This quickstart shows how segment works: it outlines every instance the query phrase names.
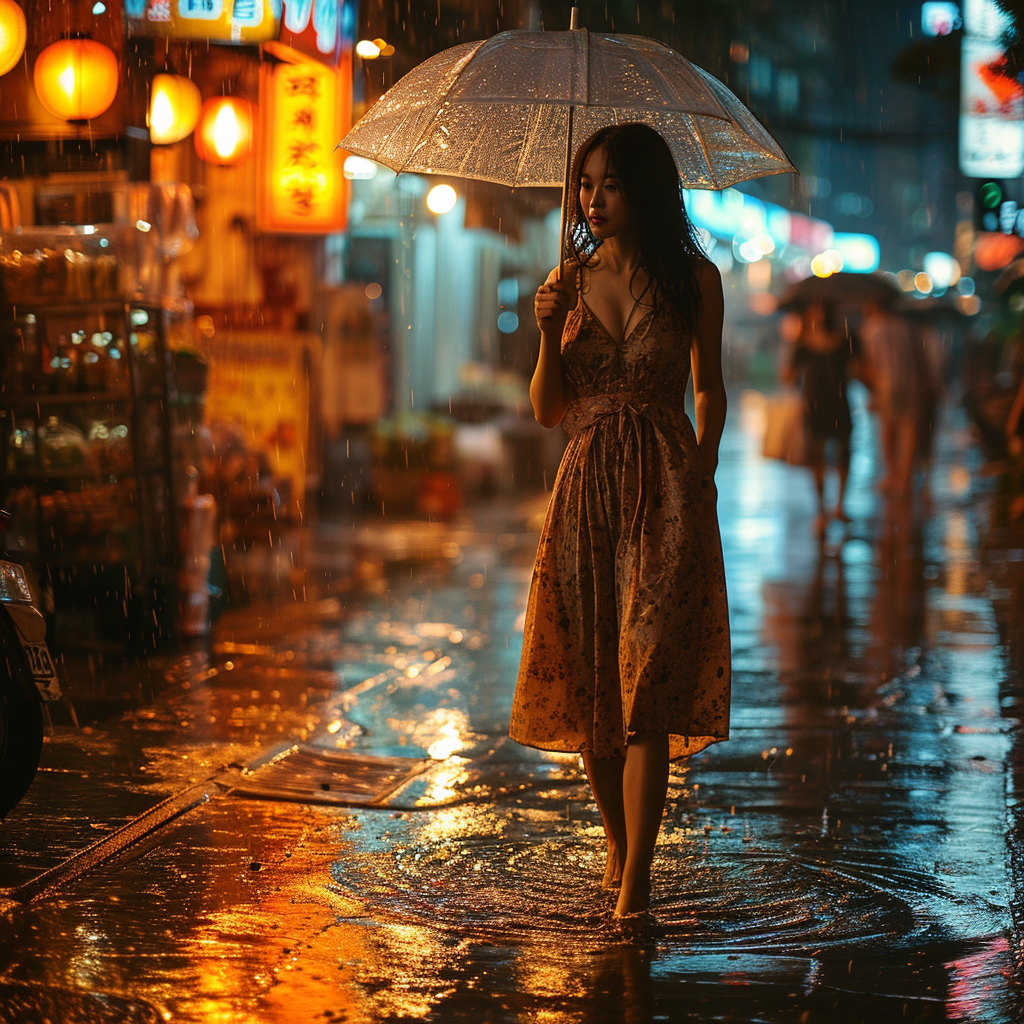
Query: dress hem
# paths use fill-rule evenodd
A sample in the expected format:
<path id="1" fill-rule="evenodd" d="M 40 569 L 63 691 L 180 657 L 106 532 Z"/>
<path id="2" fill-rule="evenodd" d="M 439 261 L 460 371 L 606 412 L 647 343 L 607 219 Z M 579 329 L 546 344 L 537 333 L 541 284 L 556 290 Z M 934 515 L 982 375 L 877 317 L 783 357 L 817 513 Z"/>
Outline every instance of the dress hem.
<path id="1" fill-rule="evenodd" d="M 707 741 L 684 753 L 674 754 L 670 752 L 669 761 L 675 761 L 690 757 L 706 749 L 714 744 L 729 741 L 729 735 L 719 736 L 685 736 L 679 733 L 668 733 L 670 744 L 670 751 L 673 736 L 686 741 Z M 529 741 L 518 738 L 510 732 L 508 737 L 520 745 L 544 751 L 571 754 L 593 753 L 593 748 L 589 746 L 572 747 L 552 741 L 548 743 Z M 625 755 L 612 754 L 603 756 L 612 757 L 620 757 Z"/>

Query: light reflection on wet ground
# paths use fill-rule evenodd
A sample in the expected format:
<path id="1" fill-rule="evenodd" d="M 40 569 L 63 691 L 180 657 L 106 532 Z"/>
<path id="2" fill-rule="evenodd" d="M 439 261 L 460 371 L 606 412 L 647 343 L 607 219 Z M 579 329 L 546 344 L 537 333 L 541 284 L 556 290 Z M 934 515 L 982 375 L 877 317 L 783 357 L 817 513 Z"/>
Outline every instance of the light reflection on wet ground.
<path id="1" fill-rule="evenodd" d="M 1011 1022 L 1018 1019 L 1011 982 L 1016 839 L 1007 848 L 1007 793 L 1018 759 L 1014 734 L 1021 584 L 1012 567 L 1013 538 L 992 515 L 954 416 L 942 435 L 928 504 L 887 508 L 872 494 L 870 459 L 855 460 L 847 537 L 831 533 L 822 549 L 807 540 L 813 506 L 811 483 L 800 471 L 762 462 L 737 416 L 723 452 L 720 504 L 732 607 L 735 666 L 733 737 L 674 773 L 655 873 L 655 908 L 661 927 L 649 946 L 623 945 L 605 925 L 611 899 L 599 888 L 604 844 L 577 758 L 526 751 L 505 738 L 541 502 L 480 512 L 473 528 L 420 530 L 421 560 L 407 551 L 384 574 L 364 565 L 360 590 L 320 604 L 316 623 L 299 615 L 246 632 L 244 616 L 226 625 L 231 645 L 176 667 L 161 697 L 97 728 L 82 750 L 66 729 L 46 748 L 51 768 L 1 833 L 0 885 L 13 886 L 169 793 L 282 742 L 382 756 L 434 757 L 437 763 L 379 810 L 347 810 L 226 798 L 211 801 L 137 855 L 94 873 L 50 901 L 7 912 L 0 956 L 0 1010 L 46 1001 L 57 989 L 116 995 L 109 1019 L 214 1021 L 385 1020 L 597 1022 L 675 1020 Z M 108 1019 L 76 1005 L 66 1020 Z"/>

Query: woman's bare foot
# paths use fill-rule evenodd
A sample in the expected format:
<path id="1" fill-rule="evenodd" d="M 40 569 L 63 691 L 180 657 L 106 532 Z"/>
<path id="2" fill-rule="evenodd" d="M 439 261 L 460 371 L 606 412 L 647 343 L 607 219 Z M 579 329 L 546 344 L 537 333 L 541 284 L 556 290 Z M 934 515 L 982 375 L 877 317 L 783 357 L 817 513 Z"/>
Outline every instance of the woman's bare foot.
<path id="1" fill-rule="evenodd" d="M 645 912 L 649 909 L 650 897 L 650 883 L 649 879 L 629 885 L 624 877 L 620 894 L 614 912 L 615 917 L 625 917 Z"/>
<path id="2" fill-rule="evenodd" d="M 601 884 L 603 889 L 618 890 L 622 882 L 622 878 L 624 857 L 620 856 L 618 847 L 609 842 L 606 861 L 606 870 Z"/>

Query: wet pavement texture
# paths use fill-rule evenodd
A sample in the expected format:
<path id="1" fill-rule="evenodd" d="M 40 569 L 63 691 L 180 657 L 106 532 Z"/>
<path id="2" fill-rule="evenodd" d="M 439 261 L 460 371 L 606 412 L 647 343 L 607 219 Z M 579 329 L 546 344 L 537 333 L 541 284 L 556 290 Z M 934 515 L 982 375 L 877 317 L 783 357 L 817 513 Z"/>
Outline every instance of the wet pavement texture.
<path id="1" fill-rule="evenodd" d="M 1024 912 L 1024 824 L 1016 797 L 1024 778 L 1017 720 L 1024 635 L 1024 529 L 1009 527 L 956 409 L 947 414 L 930 479 L 930 494 L 909 506 L 884 503 L 872 490 L 871 425 L 859 412 L 847 529 L 834 524 L 823 545 L 809 539 L 815 503 L 809 473 L 759 458 L 756 403 L 736 396 L 723 449 L 719 503 L 731 600 L 734 675 L 732 737 L 674 769 L 654 873 L 655 932 L 647 942 L 624 942 L 606 924 L 612 898 L 600 889 L 604 836 L 577 757 L 522 749 L 505 737 L 521 642 L 523 613 L 545 496 L 478 508 L 454 525 L 376 522 L 325 527 L 307 541 L 307 601 L 263 602 L 222 618 L 213 646 L 121 675 L 70 665 L 82 731 L 58 716 L 33 790 L 0 828 L 0 1021 L 422 1021 L 570 1023 L 698 1020 L 787 1022 L 1020 1021 L 1015 959 Z M 149 811 L 156 824 L 112 856 L 84 853 Z"/>

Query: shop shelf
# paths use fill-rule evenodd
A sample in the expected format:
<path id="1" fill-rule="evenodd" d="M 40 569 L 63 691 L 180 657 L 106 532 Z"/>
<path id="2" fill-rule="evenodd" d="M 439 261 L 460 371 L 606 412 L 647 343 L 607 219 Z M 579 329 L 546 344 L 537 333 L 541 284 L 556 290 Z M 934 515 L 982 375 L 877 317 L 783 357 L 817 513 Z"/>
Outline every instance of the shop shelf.
<path id="1" fill-rule="evenodd" d="M 123 404 L 131 401 L 131 394 L 126 390 L 119 391 L 52 393 L 8 393 L 0 396 L 0 406 L 19 408 L 32 408 L 38 406 L 44 408 L 73 406 L 78 405 L 108 405 Z"/>
<path id="2" fill-rule="evenodd" d="M 119 480 L 132 479 L 138 475 L 136 471 L 113 473 L 100 471 L 95 469 L 71 468 L 65 470 L 29 469 L 13 471 L 1 474 L 5 480 L 11 483 L 46 482 L 62 482 L 86 480 L 96 482 L 115 482 Z"/>
<path id="3" fill-rule="evenodd" d="M 154 644 L 162 625 L 154 620 L 154 580 L 171 578 L 175 559 L 176 505 L 172 472 L 171 400 L 174 390 L 166 344 L 167 316 L 159 303 L 136 303 L 123 299 L 95 302 L 29 302 L 0 305 L 0 347 L 18 335 L 16 330 L 2 331 L 4 313 L 23 328 L 30 312 L 41 322 L 63 317 L 80 320 L 101 316 L 126 339 L 135 330 L 130 312 L 134 308 L 157 309 L 146 330 L 153 332 L 152 350 L 145 354 L 132 345 L 125 345 L 123 387 L 104 390 L 42 394 L 24 390 L 13 380 L 0 396 L 0 412 L 16 419 L 54 415 L 69 420 L 96 418 L 113 406 L 129 428 L 130 458 L 117 473 L 93 464 L 64 468 L 19 468 L 0 472 L 0 504 L 13 498 L 24 505 L 34 519 L 40 570 L 74 571 L 77 566 L 86 569 L 82 580 L 91 580 L 90 567 L 123 568 L 125 581 L 138 599 L 124 607 L 132 644 Z M 133 489 L 131 517 L 125 520 L 128 536 L 116 543 L 60 535 L 66 528 L 45 516 L 40 503 L 60 490 L 77 493 L 127 482 Z M 10 419 L 0 433 L 0 468 L 10 464 Z M 102 600 L 105 589 L 89 597 Z M 7 362 L 0 351 L 0 366 Z"/>
<path id="4" fill-rule="evenodd" d="M 16 320 L 30 314 L 40 317 L 45 317 L 101 315 L 107 313 L 122 315 L 132 303 L 124 299 L 77 303 L 49 302 L 41 299 L 28 302 L 6 303 L 2 307 L 5 313 L 11 314 L 6 319 Z"/>
<path id="5" fill-rule="evenodd" d="M 126 553 L 123 550 L 109 547 L 80 548 L 69 553 L 50 553 L 45 556 L 46 564 L 55 567 L 68 567 L 84 565 L 106 566 L 111 567 L 141 564 L 141 559 L 137 556 Z"/>

